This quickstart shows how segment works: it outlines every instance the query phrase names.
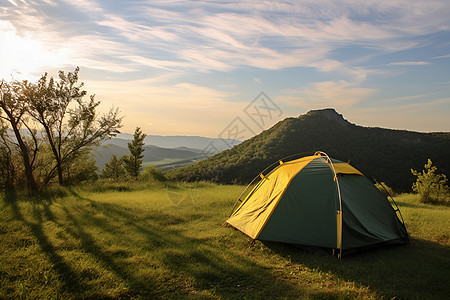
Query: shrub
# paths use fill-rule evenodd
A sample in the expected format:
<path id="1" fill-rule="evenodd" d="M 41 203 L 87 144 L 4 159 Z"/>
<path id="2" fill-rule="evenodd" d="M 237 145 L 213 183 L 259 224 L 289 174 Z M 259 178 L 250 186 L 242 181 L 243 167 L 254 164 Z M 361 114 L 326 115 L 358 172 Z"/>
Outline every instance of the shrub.
<path id="1" fill-rule="evenodd" d="M 147 166 L 144 170 L 143 174 L 140 175 L 140 179 L 144 181 L 158 181 L 163 182 L 161 181 L 166 181 L 167 179 L 163 172 L 159 169 L 153 166 Z"/>
<path id="2" fill-rule="evenodd" d="M 424 169 L 421 173 L 415 170 L 411 169 L 412 174 L 417 177 L 416 181 L 412 186 L 413 191 L 419 194 L 421 203 L 432 203 L 447 202 L 448 194 L 447 177 L 443 174 L 436 174 L 437 167 L 432 165 L 432 162 L 429 158 L 427 164 L 425 164 Z"/>
<path id="3" fill-rule="evenodd" d="M 387 196 L 394 196 L 395 194 L 392 188 L 389 186 L 384 182 L 376 182 L 375 185 L 378 189 L 380 191 Z"/>

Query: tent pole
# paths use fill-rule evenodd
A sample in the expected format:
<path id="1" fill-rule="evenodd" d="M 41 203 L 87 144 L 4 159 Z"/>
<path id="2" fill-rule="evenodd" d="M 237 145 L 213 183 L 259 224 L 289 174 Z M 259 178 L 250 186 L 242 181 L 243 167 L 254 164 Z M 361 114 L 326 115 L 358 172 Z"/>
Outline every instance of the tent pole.
<path id="1" fill-rule="evenodd" d="M 335 174 L 336 183 L 338 191 L 339 204 L 340 210 L 339 214 L 340 220 L 340 228 L 337 230 L 340 230 L 340 244 L 339 259 L 343 258 L 342 257 L 342 253 L 343 235 L 343 219 L 342 204 L 342 200 L 339 183 L 338 181 L 338 177 L 334 169 L 334 167 L 330 159 L 330 162 L 333 167 L 333 171 Z"/>
<path id="2" fill-rule="evenodd" d="M 387 189 L 382 182 L 378 182 L 374 177 L 373 180 L 377 183 L 379 183 L 382 188 L 383 186 L 383 188 L 388 196 L 392 201 L 393 204 L 395 205 L 394 210 L 400 216 L 400 220 L 407 234 L 408 242 L 409 244 L 409 235 L 401 212 L 398 206 L 393 197 Z"/>
<path id="3" fill-rule="evenodd" d="M 327 162 L 329 163 L 334 174 L 334 180 L 336 183 L 338 193 L 339 205 L 339 214 L 340 222 L 339 227 L 341 227 L 336 229 L 341 232 L 340 233 L 339 237 L 340 235 L 339 252 L 338 257 L 341 261 L 342 256 L 343 232 L 343 219 L 342 214 L 343 216 L 342 207 L 342 200 L 339 183 L 337 174 L 335 170 L 334 166 L 330 158 L 326 153 L 321 151 L 317 151 L 315 154 L 323 155 L 327 158 Z"/>
<path id="4" fill-rule="evenodd" d="M 390 193 L 386 188 L 382 182 L 378 182 L 375 178 L 374 180 L 375 182 L 380 184 L 380 185 L 384 190 L 389 198 L 391 199 L 393 204 L 395 205 L 394 210 L 398 212 L 400 216 L 401 221 L 403 224 L 404 226 L 404 221 L 400 210 L 393 197 Z"/>

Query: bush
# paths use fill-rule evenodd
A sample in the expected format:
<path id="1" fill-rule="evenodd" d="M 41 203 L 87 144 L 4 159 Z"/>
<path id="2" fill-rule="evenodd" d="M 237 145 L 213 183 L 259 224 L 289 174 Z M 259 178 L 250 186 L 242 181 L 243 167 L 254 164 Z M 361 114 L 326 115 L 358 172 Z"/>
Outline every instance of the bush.
<path id="1" fill-rule="evenodd" d="M 413 191 L 419 194 L 421 203 L 431 203 L 448 202 L 449 189 L 447 185 L 447 177 L 443 174 L 436 174 L 437 167 L 432 166 L 432 162 L 429 158 L 427 163 L 424 167 L 424 169 L 421 174 L 415 170 L 411 169 L 412 174 L 417 177 L 416 181 L 412 186 Z"/>
<path id="2" fill-rule="evenodd" d="M 167 179 L 163 172 L 159 169 L 153 166 L 147 166 L 144 170 L 143 174 L 140 175 L 140 179 L 143 181 L 158 181 L 160 182 L 167 181 Z"/>
<path id="3" fill-rule="evenodd" d="M 95 160 L 92 154 L 87 153 L 81 155 L 75 159 L 69 164 L 63 168 L 63 174 L 65 178 L 65 185 L 78 185 L 82 183 L 88 182 L 92 182 L 98 179 L 98 173 L 97 175 L 98 168 Z"/>
<path id="4" fill-rule="evenodd" d="M 395 194 L 392 188 L 388 186 L 385 182 L 376 182 L 375 185 L 378 189 L 380 191 L 387 196 L 394 196 Z"/>

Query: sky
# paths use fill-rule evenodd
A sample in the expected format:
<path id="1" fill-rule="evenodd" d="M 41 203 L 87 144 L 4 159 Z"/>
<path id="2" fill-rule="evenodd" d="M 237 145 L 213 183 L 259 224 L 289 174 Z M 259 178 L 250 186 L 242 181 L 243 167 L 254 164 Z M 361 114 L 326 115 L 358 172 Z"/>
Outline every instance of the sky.
<path id="1" fill-rule="evenodd" d="M 297 117 L 313 109 L 333 108 L 351 122 L 360 125 L 427 132 L 436 131 L 450 131 L 450 0 L 406 0 L 372 1 L 340 0 L 265 1 L 109 0 L 58 1 L 54 0 L 0 0 L 0 78 L 7 80 L 36 80 L 46 72 L 56 77 L 58 70 L 72 71 L 78 66 L 88 94 L 95 94 L 103 111 L 117 106 L 124 117 L 122 132 L 132 132 L 138 126 L 149 135 L 185 135 L 245 139 L 288 117 Z"/>

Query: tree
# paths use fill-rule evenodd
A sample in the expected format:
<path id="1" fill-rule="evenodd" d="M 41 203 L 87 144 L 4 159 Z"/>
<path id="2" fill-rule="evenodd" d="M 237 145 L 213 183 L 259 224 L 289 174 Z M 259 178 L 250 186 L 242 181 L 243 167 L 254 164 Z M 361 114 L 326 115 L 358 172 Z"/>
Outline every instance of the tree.
<path id="1" fill-rule="evenodd" d="M 126 175 L 126 171 L 124 167 L 124 163 L 122 159 L 118 159 L 116 154 L 114 154 L 109 162 L 105 164 L 105 167 L 103 168 L 101 176 L 104 178 L 109 178 L 113 179 L 117 181 L 124 178 Z"/>
<path id="2" fill-rule="evenodd" d="M 65 164 L 63 170 L 66 184 L 71 185 L 79 184 L 83 182 L 92 182 L 98 179 L 98 173 L 97 175 L 98 168 L 94 156 L 91 152 L 87 152 L 77 156 L 71 164 Z"/>
<path id="3" fill-rule="evenodd" d="M 411 169 L 412 174 L 417 177 L 416 181 L 412 186 L 413 191 L 414 191 L 420 195 L 420 201 L 424 203 L 433 202 L 439 202 L 441 197 L 446 195 L 448 192 L 447 179 L 444 174 L 436 174 L 437 168 L 436 166 L 432 166 L 432 162 L 429 158 L 427 164 L 425 164 L 424 169 L 421 174 L 415 170 Z"/>
<path id="4" fill-rule="evenodd" d="M 32 118 L 43 127 L 45 136 L 54 156 L 55 164 L 46 179 L 46 183 L 57 174 L 59 184 L 64 185 L 63 169 L 71 164 L 78 156 L 90 150 L 101 142 L 117 134 L 121 125 L 118 109 L 111 108 L 108 113 L 98 117 L 96 110 L 100 103 L 96 101 L 93 94 L 87 102 L 82 99 L 88 94 L 83 89 L 84 83 L 78 83 L 78 77 L 79 67 L 73 71 L 66 74 L 62 71 L 59 72 L 59 82 L 55 83 L 53 77 L 48 78 L 45 73 L 36 84 L 24 86 L 23 92 L 26 96 L 27 111 Z"/>
<path id="5" fill-rule="evenodd" d="M 144 140 L 147 134 L 143 134 L 140 128 L 137 127 L 134 134 L 133 139 L 130 144 L 128 142 L 128 148 L 131 154 L 127 155 L 124 155 L 122 158 L 124 162 L 126 170 L 131 177 L 137 178 L 140 173 L 142 165 L 144 155 L 142 154 L 144 151 L 143 144 L 144 146 Z"/>
<path id="6" fill-rule="evenodd" d="M 16 178 L 15 167 L 13 161 L 13 152 L 10 146 L 11 144 L 7 132 L 7 128 L 4 123 L 2 119 L 0 119 L 0 189 L 10 190 L 14 186 L 15 176 Z"/>
<path id="7" fill-rule="evenodd" d="M 62 186 L 70 173 L 66 170 L 74 170 L 74 163 L 89 152 L 101 142 L 119 133 L 122 119 L 119 115 L 118 109 L 111 108 L 107 113 L 100 115 L 96 112 L 100 103 L 92 94 L 87 101 L 83 99 L 88 93 L 82 89 L 84 84 L 78 82 L 79 67 L 72 72 L 59 71 L 59 80 L 57 81 L 45 74 L 35 83 L 25 81 L 0 82 L 0 115 L 2 129 L 6 125 L 6 138 L 0 139 L 3 162 L 7 162 L 8 155 L 16 157 L 15 153 L 20 153 L 25 176 L 29 190 L 34 191 L 38 189 L 39 184 L 47 184 L 57 176 L 59 182 Z M 9 138 L 8 130 L 12 131 L 14 138 Z M 39 183 L 36 178 L 40 179 Z"/>
<path id="8" fill-rule="evenodd" d="M 27 121 L 27 106 L 25 97 L 22 90 L 30 85 L 27 81 L 20 82 L 14 81 L 11 85 L 2 80 L 0 83 L 0 117 L 2 120 L 2 128 L 5 121 L 13 131 L 15 138 L 14 142 L 9 140 L 3 139 L 3 148 L 8 148 L 11 152 L 11 147 L 7 144 L 16 145 L 20 152 L 23 162 L 28 189 L 29 191 L 33 192 L 38 190 L 38 185 L 34 176 L 33 170 L 39 148 L 39 142 L 36 135 L 37 131 L 28 125 Z"/>

